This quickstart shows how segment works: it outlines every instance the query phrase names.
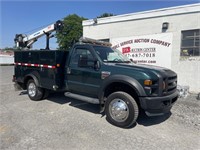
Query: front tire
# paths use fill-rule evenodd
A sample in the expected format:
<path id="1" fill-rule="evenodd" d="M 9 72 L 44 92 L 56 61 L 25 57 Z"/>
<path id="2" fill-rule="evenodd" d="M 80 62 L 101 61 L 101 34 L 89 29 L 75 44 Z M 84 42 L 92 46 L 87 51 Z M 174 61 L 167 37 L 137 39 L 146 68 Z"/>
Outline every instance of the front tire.
<path id="1" fill-rule="evenodd" d="M 127 128 L 133 125 L 136 121 L 138 117 L 139 111 L 138 106 L 136 102 L 132 96 L 125 92 L 119 91 L 120 92 L 115 92 L 108 96 L 105 106 L 105 111 L 107 118 L 108 121 L 114 125 L 121 127 Z"/>
<path id="2" fill-rule="evenodd" d="M 44 94 L 44 90 L 36 85 L 35 81 L 31 79 L 31 80 L 28 81 L 27 85 L 27 89 L 28 95 L 30 99 L 36 101 L 41 100 Z"/>

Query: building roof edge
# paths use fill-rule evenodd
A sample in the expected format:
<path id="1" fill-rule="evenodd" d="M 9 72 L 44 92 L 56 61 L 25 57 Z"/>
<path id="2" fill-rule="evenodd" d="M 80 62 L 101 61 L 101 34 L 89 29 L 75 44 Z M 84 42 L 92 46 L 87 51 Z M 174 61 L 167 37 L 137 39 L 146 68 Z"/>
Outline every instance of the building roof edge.
<path id="1" fill-rule="evenodd" d="M 200 3 L 195 3 L 197 4 L 184 5 L 172 7 L 158 9 L 145 11 L 138 12 L 125 14 L 108 17 L 102 18 L 97 18 L 97 25 L 100 24 L 111 23 L 125 21 L 140 19 L 147 18 L 158 17 L 162 16 L 175 15 L 189 13 L 193 13 L 200 12 Z M 91 19 L 83 21 L 82 25 L 85 26 L 95 25 L 94 24 L 94 19 Z"/>

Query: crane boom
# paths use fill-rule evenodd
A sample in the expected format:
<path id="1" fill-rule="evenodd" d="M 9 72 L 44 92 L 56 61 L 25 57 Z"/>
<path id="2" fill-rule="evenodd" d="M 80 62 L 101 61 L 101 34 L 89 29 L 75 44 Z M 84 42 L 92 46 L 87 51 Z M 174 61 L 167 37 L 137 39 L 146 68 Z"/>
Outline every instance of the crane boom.
<path id="1" fill-rule="evenodd" d="M 34 33 L 29 35 L 21 34 L 16 34 L 15 38 L 14 40 L 17 48 L 25 48 L 30 49 L 33 43 L 34 43 L 41 37 L 45 35 L 46 35 L 47 41 L 46 45 L 46 49 L 49 49 L 49 39 L 54 36 L 51 36 L 50 38 L 50 34 L 55 31 L 59 32 L 60 31 L 62 30 L 63 26 L 63 22 L 59 20 L 57 21 L 56 22 L 56 23 L 49 25 L 46 27 Z"/>

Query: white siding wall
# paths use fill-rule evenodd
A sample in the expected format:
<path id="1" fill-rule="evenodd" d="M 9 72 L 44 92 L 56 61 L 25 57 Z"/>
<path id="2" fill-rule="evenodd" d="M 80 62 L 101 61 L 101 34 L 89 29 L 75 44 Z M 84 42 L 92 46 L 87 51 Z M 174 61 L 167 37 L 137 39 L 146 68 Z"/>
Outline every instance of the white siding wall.
<path id="1" fill-rule="evenodd" d="M 200 11 L 196 11 L 196 12 L 168 15 L 142 18 L 123 21 L 116 21 L 112 21 L 112 17 L 107 18 L 107 22 L 103 19 L 97 20 L 100 22 L 95 25 L 92 24 L 92 20 L 87 21 L 83 22 L 83 36 L 92 38 L 97 39 L 105 39 L 109 38 L 112 42 L 112 38 L 126 37 L 131 36 L 147 35 L 151 34 L 162 33 L 162 22 L 169 22 L 169 28 L 166 32 L 173 33 L 172 52 L 171 61 L 172 59 L 171 65 L 172 63 L 171 69 L 178 73 L 178 85 L 186 85 L 190 86 L 190 92 L 200 92 L 200 59 L 191 61 L 189 60 L 180 60 L 181 33 L 182 30 L 200 29 Z M 187 12 L 187 7 L 183 10 Z M 197 7 L 200 8 L 200 5 Z M 109 21 L 110 19 L 110 23 L 108 23 Z M 176 10 L 173 11 L 176 12 Z M 120 16 L 119 19 L 120 20 Z"/>
<path id="2" fill-rule="evenodd" d="M 0 56 L 0 65 L 5 64 L 14 64 L 14 56 Z"/>

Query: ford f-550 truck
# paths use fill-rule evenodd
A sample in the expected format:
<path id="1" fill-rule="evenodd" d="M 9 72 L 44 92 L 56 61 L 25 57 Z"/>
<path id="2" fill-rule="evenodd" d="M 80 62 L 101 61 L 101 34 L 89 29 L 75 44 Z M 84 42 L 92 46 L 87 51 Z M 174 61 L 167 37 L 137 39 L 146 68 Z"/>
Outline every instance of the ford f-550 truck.
<path id="1" fill-rule="evenodd" d="M 102 112 L 105 111 L 108 121 L 113 124 L 120 127 L 129 127 L 135 123 L 139 114 L 139 110 L 144 110 L 147 115 L 161 115 L 170 111 L 171 107 L 176 101 L 178 97 L 177 86 L 177 74 L 171 70 L 164 68 L 147 65 L 139 65 L 132 62 L 118 51 L 111 48 L 110 44 L 85 38 L 82 38 L 81 42 L 75 44 L 70 51 L 52 50 L 39 50 L 19 51 L 15 51 L 15 72 L 13 78 L 14 81 L 24 89 L 27 89 L 29 98 L 32 100 L 41 100 L 47 97 L 49 91 L 54 92 L 64 91 L 66 97 L 69 97 L 99 105 Z"/>

